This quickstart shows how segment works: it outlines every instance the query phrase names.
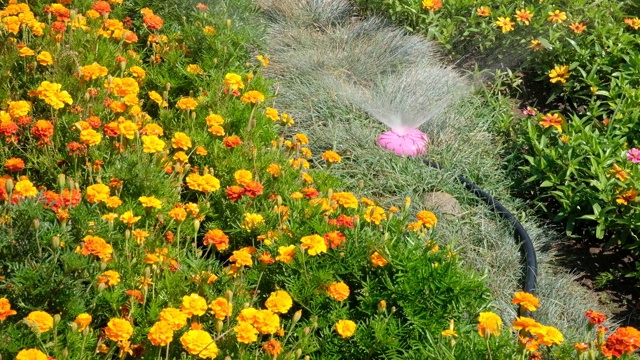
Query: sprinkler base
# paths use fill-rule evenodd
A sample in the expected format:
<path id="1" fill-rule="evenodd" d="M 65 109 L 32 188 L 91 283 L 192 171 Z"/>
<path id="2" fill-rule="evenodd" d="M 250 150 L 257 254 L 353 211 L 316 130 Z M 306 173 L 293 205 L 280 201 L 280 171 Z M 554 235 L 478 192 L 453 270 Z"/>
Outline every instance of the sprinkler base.
<path id="1" fill-rule="evenodd" d="M 427 146 L 429 139 L 427 135 L 419 130 L 413 129 L 400 134 L 392 130 L 382 133 L 377 140 L 378 145 L 401 156 L 411 156 L 413 157 L 425 154 L 427 150 Z"/>

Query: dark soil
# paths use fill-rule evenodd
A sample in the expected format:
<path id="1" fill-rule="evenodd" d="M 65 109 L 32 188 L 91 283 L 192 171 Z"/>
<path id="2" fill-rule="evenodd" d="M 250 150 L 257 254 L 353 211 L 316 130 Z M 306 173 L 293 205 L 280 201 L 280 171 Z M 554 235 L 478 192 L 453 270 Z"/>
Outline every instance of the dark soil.
<path id="1" fill-rule="evenodd" d="M 609 310 L 614 317 L 614 321 L 620 322 L 620 326 L 632 326 L 640 329 L 640 282 L 637 278 L 625 277 L 625 273 L 634 270 L 636 261 L 627 253 L 623 249 L 615 248 L 606 249 L 600 244 L 591 243 L 577 239 L 567 239 L 552 246 L 557 253 L 556 264 L 568 270 L 577 274 L 579 283 L 589 289 L 598 296 L 601 304 Z"/>

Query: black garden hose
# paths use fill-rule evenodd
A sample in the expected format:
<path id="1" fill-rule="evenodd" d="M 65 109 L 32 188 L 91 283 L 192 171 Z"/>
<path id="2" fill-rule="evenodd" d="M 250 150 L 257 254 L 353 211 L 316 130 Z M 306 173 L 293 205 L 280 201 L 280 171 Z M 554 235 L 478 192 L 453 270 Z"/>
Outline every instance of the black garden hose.
<path id="1" fill-rule="evenodd" d="M 536 253 L 532 242 L 527 232 L 518 220 L 499 202 L 472 182 L 467 179 L 462 175 L 458 175 L 457 178 L 465 187 L 468 190 L 481 199 L 498 213 L 502 218 L 506 220 L 514 227 L 515 233 L 520 242 L 526 265 L 525 276 L 525 280 L 523 290 L 528 293 L 534 294 L 536 289 L 537 265 Z M 424 158 L 424 163 L 429 166 L 436 169 L 441 170 L 440 164 Z"/>

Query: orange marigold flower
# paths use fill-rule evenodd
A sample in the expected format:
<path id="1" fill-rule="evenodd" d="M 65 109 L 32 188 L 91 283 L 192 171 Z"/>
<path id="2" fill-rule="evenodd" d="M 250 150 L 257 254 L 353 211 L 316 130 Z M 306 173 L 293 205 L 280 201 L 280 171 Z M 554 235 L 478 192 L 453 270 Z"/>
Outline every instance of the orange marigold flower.
<path id="1" fill-rule="evenodd" d="M 120 275 L 117 271 L 109 270 L 102 273 L 102 274 L 98 276 L 98 283 L 102 283 L 106 285 L 107 286 L 114 286 L 120 283 Z"/>
<path id="2" fill-rule="evenodd" d="M 640 348 L 640 331 L 632 327 L 621 327 L 608 337 L 605 343 L 602 347 L 602 354 L 609 357 L 615 356 L 620 357 L 624 354 L 631 354 Z"/>
<path id="3" fill-rule="evenodd" d="M 23 170 L 25 166 L 25 165 L 24 161 L 20 158 L 11 158 L 4 162 L 4 167 L 7 171 L 12 172 L 19 172 Z"/>
<path id="4" fill-rule="evenodd" d="M 190 97 L 183 97 L 177 101 L 176 106 L 178 109 L 185 110 L 195 110 L 198 105 L 197 101 L 194 99 Z"/>
<path id="5" fill-rule="evenodd" d="M 327 245 L 327 247 L 332 249 L 335 248 L 339 247 L 342 243 L 346 241 L 346 236 L 342 233 L 339 231 L 331 231 L 327 233 L 323 237 Z"/>
<path id="6" fill-rule="evenodd" d="M 277 249 L 279 254 L 276 258 L 277 261 L 280 261 L 285 263 L 288 264 L 292 262 L 295 256 L 296 249 L 295 245 L 291 245 L 287 246 L 281 246 Z"/>
<path id="7" fill-rule="evenodd" d="M 99 13 L 100 15 L 104 15 L 108 14 L 112 11 L 109 3 L 105 1 L 95 1 L 92 5 L 92 10 L 93 10 Z"/>
<path id="8" fill-rule="evenodd" d="M 128 341 L 133 333 L 133 328 L 130 322 L 126 320 L 118 318 L 114 318 L 109 321 L 107 325 L 104 329 L 105 335 L 110 339 L 114 341 Z"/>
<path id="9" fill-rule="evenodd" d="M 573 23 L 569 25 L 569 28 L 575 32 L 573 33 L 579 34 L 585 31 L 587 28 L 584 24 L 579 22 L 580 23 Z"/>
<path id="10" fill-rule="evenodd" d="M 589 320 L 590 323 L 595 325 L 599 325 L 603 324 L 606 319 L 606 315 L 602 313 L 591 310 L 587 310 L 585 314 L 585 315 Z"/>
<path id="11" fill-rule="evenodd" d="M 242 144 L 242 142 L 240 138 L 236 135 L 230 135 L 232 136 L 225 137 L 223 140 L 223 145 L 228 148 L 233 148 L 238 146 Z"/>
<path id="12" fill-rule="evenodd" d="M 33 311 L 25 318 L 25 322 L 39 332 L 42 333 L 49 331 L 54 325 L 54 321 L 53 317 L 49 314 L 43 311 Z"/>
<path id="13" fill-rule="evenodd" d="M 263 347 L 262 348 L 264 352 L 276 358 L 283 350 L 281 343 L 281 342 L 275 339 L 271 339 L 263 343 Z"/>
<path id="14" fill-rule="evenodd" d="M 213 313 L 216 318 L 223 321 L 226 317 L 231 316 L 232 312 L 232 305 L 226 298 L 222 297 L 218 297 L 209 304 L 209 306 Z"/>
<path id="15" fill-rule="evenodd" d="M 4 298 L 0 298 L 0 321 L 5 321 L 8 316 L 16 315 L 17 313 L 16 311 L 11 309 L 11 305 L 8 299 L 3 297 Z"/>
<path id="16" fill-rule="evenodd" d="M 371 262 L 373 267 L 382 267 L 388 264 L 388 261 L 383 257 L 376 251 L 370 257 Z"/>
<path id="17" fill-rule="evenodd" d="M 337 192 L 332 195 L 331 200 L 346 208 L 354 208 L 354 209 L 358 207 L 358 201 L 357 199 L 352 193 L 348 192 Z"/>
<path id="18" fill-rule="evenodd" d="M 83 238 L 83 242 L 81 250 L 81 254 L 85 256 L 90 254 L 96 256 L 105 262 L 111 260 L 111 255 L 113 251 L 112 246 L 106 243 L 105 240 L 96 236 L 88 235 Z"/>
<path id="19" fill-rule="evenodd" d="M 640 18 L 636 17 L 632 18 L 625 18 L 624 20 L 625 24 L 629 25 L 631 27 L 635 30 L 636 30 L 640 29 Z"/>
<path id="20" fill-rule="evenodd" d="M 534 311 L 540 306 L 538 298 L 531 294 L 526 292 L 519 291 L 515 294 L 511 304 L 517 304 L 525 308 L 529 311 Z"/>
<path id="21" fill-rule="evenodd" d="M 335 152 L 331 150 L 326 150 L 322 155 L 322 159 L 329 163 L 337 163 L 341 162 L 341 156 Z"/>
<path id="22" fill-rule="evenodd" d="M 191 138 L 186 134 L 182 132 L 176 132 L 173 137 L 172 140 L 172 144 L 173 148 L 180 148 L 184 150 L 187 150 L 192 147 L 192 145 Z"/>
<path id="23" fill-rule="evenodd" d="M 334 282 L 330 284 L 328 288 L 328 292 L 329 296 L 338 301 L 343 301 L 347 299 L 350 293 L 350 289 L 349 289 L 348 285 L 342 282 Z"/>
<path id="24" fill-rule="evenodd" d="M 271 293 L 268 299 L 266 300 L 265 305 L 267 308 L 275 313 L 279 313 L 284 314 L 291 308 L 293 304 L 291 296 L 287 292 L 283 290 L 278 290 Z"/>
<path id="25" fill-rule="evenodd" d="M 533 14 L 527 10 L 525 9 L 521 9 L 516 11 L 516 17 L 515 15 L 516 20 L 523 23 L 528 26 L 529 24 L 530 26 L 530 21 L 533 16 Z"/>
<path id="26" fill-rule="evenodd" d="M 52 123 L 47 120 L 39 120 L 32 126 L 31 133 L 37 138 L 43 140 L 50 138 L 54 133 L 54 127 Z"/>
<path id="27" fill-rule="evenodd" d="M 541 325 L 535 320 L 531 318 L 527 317 L 517 317 L 512 323 L 512 328 L 517 331 L 521 330 L 528 331 L 533 328 L 536 327 L 540 327 Z"/>
<path id="28" fill-rule="evenodd" d="M 157 15 L 151 13 L 143 16 L 143 21 L 145 25 L 149 30 L 154 31 L 158 30 L 162 28 L 164 22 L 162 18 Z"/>
<path id="29" fill-rule="evenodd" d="M 248 103 L 257 104 L 265 101 L 265 96 L 260 92 L 255 90 L 251 90 L 242 95 L 241 100 L 242 102 L 246 104 Z"/>
<path id="30" fill-rule="evenodd" d="M 217 250 L 220 251 L 227 249 L 229 246 L 229 238 L 222 230 L 218 229 L 209 230 L 204 236 L 203 240 L 204 246 L 215 245 Z"/>
<path id="31" fill-rule="evenodd" d="M 347 338 L 351 337 L 355 333 L 356 327 L 356 323 L 350 320 L 339 320 L 335 325 L 335 329 L 338 334 L 343 338 Z"/>

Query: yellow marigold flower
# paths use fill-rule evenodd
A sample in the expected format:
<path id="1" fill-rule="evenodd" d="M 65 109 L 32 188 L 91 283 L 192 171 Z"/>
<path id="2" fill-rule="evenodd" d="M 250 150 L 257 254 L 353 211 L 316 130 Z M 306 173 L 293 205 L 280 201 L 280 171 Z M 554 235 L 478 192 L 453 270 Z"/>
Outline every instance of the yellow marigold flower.
<path id="1" fill-rule="evenodd" d="M 492 10 L 488 7 L 486 6 L 482 6 L 476 9 L 476 11 L 477 15 L 483 17 L 487 17 L 490 15 L 491 11 Z"/>
<path id="2" fill-rule="evenodd" d="M 43 81 L 36 90 L 35 92 L 40 99 L 44 100 L 47 104 L 51 105 L 55 109 L 60 109 L 64 107 L 65 103 L 69 105 L 73 104 L 73 100 L 67 91 L 61 90 L 61 84 L 51 83 L 47 81 Z"/>
<path id="3" fill-rule="evenodd" d="M 293 303 L 290 295 L 286 291 L 282 290 L 278 290 L 271 293 L 268 299 L 266 300 L 265 305 L 267 308 L 275 313 L 279 313 L 284 314 L 291 308 Z"/>
<path id="4" fill-rule="evenodd" d="M 28 101 L 21 100 L 17 101 L 8 101 L 9 106 L 7 110 L 12 119 L 16 119 L 28 115 L 31 110 L 31 105 Z"/>
<path id="5" fill-rule="evenodd" d="M 240 321 L 233 329 L 236 333 L 237 339 L 238 342 L 248 344 L 255 342 L 257 339 L 258 330 L 248 322 L 244 321 Z"/>
<path id="6" fill-rule="evenodd" d="M 85 129 L 87 130 L 82 130 L 80 133 L 80 139 L 82 143 L 87 145 L 91 147 L 100 144 L 102 137 L 102 135 L 96 131 L 92 129 Z"/>
<path id="7" fill-rule="evenodd" d="M 200 175 L 196 173 L 188 174 L 186 181 L 190 189 L 197 191 L 201 191 L 207 193 L 219 190 L 220 186 L 220 180 L 209 174 Z"/>
<path id="8" fill-rule="evenodd" d="M 169 211 L 168 216 L 176 221 L 183 221 L 186 219 L 187 215 L 186 211 L 183 207 L 176 206 Z"/>
<path id="9" fill-rule="evenodd" d="M 133 212 L 134 211 L 130 210 L 121 215 L 119 219 L 130 227 L 141 219 L 141 216 L 134 216 Z"/>
<path id="10" fill-rule="evenodd" d="M 207 304 L 205 299 L 197 294 L 193 293 L 192 294 L 183 296 L 182 301 L 181 307 L 181 311 L 188 317 L 194 316 L 200 316 L 205 314 L 207 310 Z"/>
<path id="11" fill-rule="evenodd" d="M 253 319 L 252 324 L 261 334 L 273 334 L 277 332 L 280 328 L 280 319 L 278 315 L 267 309 L 267 310 L 257 310 Z"/>
<path id="12" fill-rule="evenodd" d="M 207 126 L 218 126 L 224 124 L 224 120 L 221 115 L 215 114 L 209 114 L 205 119 Z"/>
<path id="13" fill-rule="evenodd" d="M 356 323 L 350 320 L 341 320 L 336 323 L 334 329 L 335 327 L 336 332 L 343 338 L 347 338 L 351 337 L 355 333 L 356 327 Z"/>
<path id="14" fill-rule="evenodd" d="M 160 209 L 162 205 L 162 201 L 159 200 L 153 196 L 148 197 L 146 196 L 142 196 L 138 198 L 140 202 L 145 208 L 151 208 Z"/>
<path id="15" fill-rule="evenodd" d="M 80 68 L 80 74 L 85 81 L 94 80 L 100 77 L 104 77 L 108 74 L 108 70 L 106 67 L 102 66 L 96 62 L 92 63 L 92 64 L 84 66 Z"/>
<path id="16" fill-rule="evenodd" d="M 350 294 L 350 290 L 347 284 L 346 284 L 342 282 L 334 282 L 330 284 L 328 288 L 328 292 L 329 296 L 338 301 L 343 301 L 347 299 Z"/>
<path id="17" fill-rule="evenodd" d="M 52 55 L 48 52 L 47 51 L 43 51 L 39 53 L 36 59 L 40 64 L 44 66 L 48 66 L 53 64 L 53 59 Z"/>
<path id="18" fill-rule="evenodd" d="M 563 21 L 567 19 L 566 13 L 559 10 L 554 10 L 556 11 L 552 11 L 548 12 L 549 18 L 546 20 L 555 24 L 561 23 Z"/>
<path id="19" fill-rule="evenodd" d="M 173 340 L 174 330 L 168 322 L 162 320 L 157 322 L 151 327 L 147 336 L 152 345 L 159 346 L 165 346 L 169 344 Z"/>
<path id="20" fill-rule="evenodd" d="M 220 320 L 224 320 L 227 317 L 232 315 L 232 304 L 228 302 L 227 298 L 222 297 L 218 297 L 209 304 L 209 306 L 213 313 L 216 318 Z"/>
<path id="21" fill-rule="evenodd" d="M 107 327 L 104 328 L 105 335 L 110 339 L 114 341 L 128 341 L 133 333 L 133 328 L 130 322 L 126 320 L 118 318 L 113 318 L 108 322 Z"/>
<path id="22" fill-rule="evenodd" d="M 149 93 L 148 91 L 148 97 L 149 95 L 150 99 L 157 103 L 160 107 L 167 107 L 168 105 L 166 101 L 164 101 L 164 100 L 160 94 L 154 91 L 150 91 Z"/>
<path id="23" fill-rule="evenodd" d="M 3 297 L 4 298 L 0 298 L 0 322 L 5 321 L 8 316 L 12 316 L 17 314 L 16 310 L 11 309 L 11 305 L 8 299 Z"/>
<path id="24" fill-rule="evenodd" d="M 123 135 L 128 139 L 134 139 L 137 132 L 139 128 L 137 124 L 129 120 L 125 120 L 123 121 L 119 121 L 118 124 L 118 128 Z"/>
<path id="25" fill-rule="evenodd" d="M 237 74 L 233 73 L 228 73 L 227 75 L 226 73 L 224 80 L 223 79 L 224 84 L 227 89 L 232 90 L 244 89 L 244 85 L 241 76 Z"/>
<path id="26" fill-rule="evenodd" d="M 179 151 L 174 154 L 173 159 L 179 162 L 185 163 L 188 162 L 188 155 L 183 151 Z M 198 176 L 200 175 L 198 174 L 197 174 Z"/>
<path id="27" fill-rule="evenodd" d="M 258 227 L 264 224 L 264 219 L 260 214 L 254 213 L 245 213 L 244 216 L 244 220 L 241 225 L 242 228 L 249 231 Z"/>
<path id="28" fill-rule="evenodd" d="M 636 17 L 632 18 L 625 18 L 624 20 L 625 24 L 629 25 L 631 27 L 635 30 L 636 30 L 640 29 L 640 18 Z"/>
<path id="29" fill-rule="evenodd" d="M 265 116 L 273 121 L 275 121 L 276 122 L 280 120 L 280 117 L 278 112 L 275 108 L 267 107 L 265 110 Z"/>
<path id="30" fill-rule="evenodd" d="M 203 146 L 198 146 L 197 148 L 196 146 L 195 152 L 197 155 L 206 156 L 208 153 L 207 149 Z"/>
<path id="31" fill-rule="evenodd" d="M 251 172 L 247 170 L 242 169 L 238 170 L 234 173 L 234 178 L 236 182 L 237 183 L 244 186 L 253 180 L 253 177 Z"/>
<path id="32" fill-rule="evenodd" d="M 437 218 L 433 212 L 425 210 L 424 210 L 422 211 L 421 211 L 416 214 L 417 220 L 420 223 L 425 227 L 427 228 L 431 228 L 437 225 Z"/>
<path id="33" fill-rule="evenodd" d="M 203 359 L 214 358 L 219 354 L 219 350 L 210 334 L 202 330 L 189 330 L 179 339 L 186 352 L 192 355 L 197 355 L 198 357 Z"/>
<path id="34" fill-rule="evenodd" d="M 37 189 L 28 179 L 24 179 L 19 181 L 14 185 L 13 194 L 20 197 L 35 197 L 38 193 Z"/>
<path id="35" fill-rule="evenodd" d="M 32 56 L 35 55 L 35 51 L 26 46 L 19 50 L 19 56 L 22 57 Z"/>
<path id="36" fill-rule="evenodd" d="M 309 255 L 314 256 L 327 251 L 327 247 L 323 237 L 316 234 L 308 236 L 305 236 L 301 238 L 302 247 L 308 250 Z"/>
<path id="37" fill-rule="evenodd" d="M 102 273 L 102 274 L 98 276 L 98 283 L 102 283 L 106 285 L 107 286 L 114 286 L 120 283 L 120 275 L 117 271 L 109 270 Z"/>
<path id="38" fill-rule="evenodd" d="M 560 345 L 564 340 L 562 333 L 555 328 L 551 326 L 547 326 L 541 325 L 542 326 L 530 328 L 529 331 L 531 335 L 535 336 L 537 341 L 542 345 L 549 346 L 549 347 L 555 344 Z"/>
<path id="39" fill-rule="evenodd" d="M 22 349 L 24 350 L 20 350 L 16 356 L 15 360 L 48 360 L 49 358 L 46 354 L 37 349 Z"/>
<path id="40" fill-rule="evenodd" d="M 141 133 L 144 133 L 145 135 L 152 136 L 157 136 L 159 137 L 164 135 L 164 132 L 162 127 L 157 124 L 153 123 L 149 123 L 145 125 L 141 131 Z"/>
<path id="41" fill-rule="evenodd" d="M 139 66 L 132 66 L 128 71 L 134 78 L 143 79 L 146 77 L 146 71 L 142 68 Z"/>
<path id="42" fill-rule="evenodd" d="M 173 137 L 172 140 L 172 144 L 173 148 L 180 148 L 184 150 L 187 150 L 192 147 L 192 143 L 190 137 L 186 134 L 182 132 L 176 132 Z"/>
<path id="43" fill-rule="evenodd" d="M 521 9 L 516 11 L 516 17 L 515 15 L 516 20 L 523 23 L 528 26 L 529 24 L 530 26 L 530 21 L 533 16 L 533 14 L 527 10 L 525 9 Z"/>
<path id="44" fill-rule="evenodd" d="M 430 11 L 434 11 L 443 7 L 443 5 L 442 0 L 422 0 L 422 8 Z"/>
<path id="45" fill-rule="evenodd" d="M 553 83 L 560 82 L 564 84 L 565 82 L 566 84 L 566 79 L 570 77 L 569 67 L 566 65 L 559 65 L 561 66 L 556 66 L 549 72 L 550 82 Z"/>
<path id="46" fill-rule="evenodd" d="M 252 258 L 250 253 L 247 248 L 244 248 L 239 250 L 233 251 L 232 255 L 229 259 L 229 261 L 235 263 L 236 266 L 244 266 L 251 267 L 253 264 Z"/>
<path id="47" fill-rule="evenodd" d="M 178 109 L 185 110 L 195 110 L 198 105 L 197 101 L 194 99 L 190 97 L 184 97 L 177 101 L 176 106 Z"/>
<path id="48" fill-rule="evenodd" d="M 205 26 L 203 29 L 204 34 L 207 35 L 215 35 L 216 33 L 216 31 L 214 27 L 212 26 Z"/>
<path id="49" fill-rule="evenodd" d="M 91 9 L 90 9 L 86 11 L 85 16 L 90 19 L 96 19 L 102 16 L 100 14 L 98 11 Z"/>
<path id="50" fill-rule="evenodd" d="M 370 259 L 373 267 L 382 267 L 388 264 L 388 261 L 383 257 L 376 251 L 370 256 Z"/>
<path id="51" fill-rule="evenodd" d="M 265 101 L 265 96 L 260 92 L 255 90 L 251 90 L 242 95 L 241 100 L 242 102 L 246 104 L 248 103 L 257 104 Z"/>
<path id="52" fill-rule="evenodd" d="M 187 72 L 193 74 L 203 74 L 204 72 L 202 68 L 197 64 L 189 64 L 186 69 Z"/>
<path id="53" fill-rule="evenodd" d="M 165 308 L 160 312 L 159 316 L 160 320 L 168 323 L 174 331 L 180 330 L 182 328 L 187 325 L 187 315 L 180 310 L 176 308 Z"/>
<path id="54" fill-rule="evenodd" d="M 514 29 L 513 25 L 516 23 L 511 21 L 510 17 L 498 17 L 498 20 L 494 23 L 497 27 L 501 28 L 502 33 L 507 33 L 505 32 L 513 31 Z"/>
<path id="55" fill-rule="evenodd" d="M 139 244 L 140 244 L 150 235 L 149 232 L 146 231 L 141 229 L 137 229 L 135 230 L 134 230 L 132 235 L 133 235 L 134 240 Z"/>
<path id="56" fill-rule="evenodd" d="M 288 264 L 294 259 L 296 249 L 294 245 L 291 245 L 287 246 L 281 246 L 277 249 L 279 254 L 276 258 L 277 262 L 278 261 L 284 262 Z"/>
<path id="57" fill-rule="evenodd" d="M 122 202 L 120 198 L 116 196 L 112 196 L 106 199 L 105 201 L 105 205 L 110 208 L 116 208 L 122 204 Z"/>
<path id="58" fill-rule="evenodd" d="M 379 225 L 381 221 L 386 219 L 387 217 L 385 212 L 383 208 L 376 206 L 368 206 L 364 214 L 364 219 L 368 222 L 372 222 L 377 225 Z"/>
<path id="59" fill-rule="evenodd" d="M 278 177 L 281 173 L 281 169 L 279 165 L 274 163 L 272 163 L 267 167 L 266 172 L 270 174 L 274 177 Z"/>
<path id="60" fill-rule="evenodd" d="M 332 195 L 331 200 L 346 208 L 357 208 L 358 206 L 358 201 L 357 199 L 352 193 L 348 192 L 337 192 L 333 194 Z"/>
<path id="61" fill-rule="evenodd" d="M 321 158 L 329 163 L 337 163 L 341 162 L 341 156 L 339 155 L 335 152 L 331 150 L 328 150 L 324 152 Z"/>
<path id="62" fill-rule="evenodd" d="M 49 331 L 54 325 L 54 321 L 53 317 L 49 314 L 43 311 L 33 311 L 25 318 L 25 322 L 39 332 L 42 333 Z"/>
<path id="63" fill-rule="evenodd" d="M 538 298 L 531 294 L 524 292 L 520 291 L 515 294 L 511 304 L 517 304 L 525 308 L 530 311 L 534 311 L 540 306 Z"/>
<path id="64" fill-rule="evenodd" d="M 155 153 L 160 152 L 164 150 L 165 142 L 160 139 L 154 135 L 142 135 L 141 139 L 143 143 L 143 151 L 146 153 Z"/>
<path id="65" fill-rule="evenodd" d="M 128 95 L 138 95 L 139 89 L 138 82 L 133 78 L 126 77 L 128 78 L 113 78 L 111 84 L 105 81 L 105 87 L 108 88 L 110 93 L 116 96 L 124 97 Z"/>
<path id="66" fill-rule="evenodd" d="M 492 312 L 481 312 L 478 319 L 478 333 L 483 337 L 488 337 L 492 335 L 498 336 L 500 334 L 502 327 L 502 321 L 499 316 Z"/>

